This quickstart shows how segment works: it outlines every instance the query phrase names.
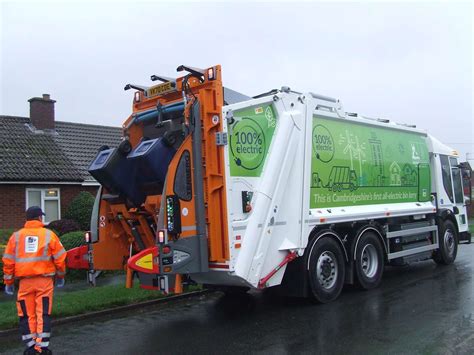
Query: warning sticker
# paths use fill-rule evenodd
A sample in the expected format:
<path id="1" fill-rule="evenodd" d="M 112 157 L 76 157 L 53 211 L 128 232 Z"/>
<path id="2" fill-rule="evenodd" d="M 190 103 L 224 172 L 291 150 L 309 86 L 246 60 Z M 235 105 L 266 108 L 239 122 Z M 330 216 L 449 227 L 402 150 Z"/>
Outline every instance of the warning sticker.
<path id="1" fill-rule="evenodd" d="M 36 253 L 38 250 L 38 242 L 39 238 L 36 236 L 26 236 L 25 241 L 25 253 Z"/>
<path id="2" fill-rule="evenodd" d="M 150 254 L 147 254 L 141 258 L 136 262 L 136 265 L 140 267 L 148 270 L 152 270 L 153 268 L 153 258 L 152 253 L 148 253 Z"/>

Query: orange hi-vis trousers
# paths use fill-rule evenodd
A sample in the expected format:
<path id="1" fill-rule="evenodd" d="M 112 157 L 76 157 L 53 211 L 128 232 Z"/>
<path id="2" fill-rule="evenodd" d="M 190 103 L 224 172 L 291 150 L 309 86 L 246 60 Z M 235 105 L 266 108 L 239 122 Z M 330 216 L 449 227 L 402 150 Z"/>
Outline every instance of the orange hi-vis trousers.
<path id="1" fill-rule="evenodd" d="M 17 305 L 19 320 L 19 324 L 23 340 L 28 347 L 32 346 L 45 348 L 49 346 L 49 341 L 51 334 L 51 322 L 50 315 L 52 310 L 52 306 L 54 283 L 52 277 L 37 276 L 35 277 L 21 279 L 17 299 Z"/>

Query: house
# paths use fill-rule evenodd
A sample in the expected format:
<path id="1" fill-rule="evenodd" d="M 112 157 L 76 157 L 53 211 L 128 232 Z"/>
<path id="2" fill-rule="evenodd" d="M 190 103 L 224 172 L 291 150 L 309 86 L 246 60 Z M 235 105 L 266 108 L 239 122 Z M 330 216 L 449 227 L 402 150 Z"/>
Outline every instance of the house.
<path id="1" fill-rule="evenodd" d="M 121 141 L 122 128 L 60 121 L 55 121 L 55 100 L 46 94 L 30 99 L 30 117 L 0 116 L 0 196 L 2 196 L 2 207 L 0 211 L 0 228 L 20 228 L 24 222 L 25 211 L 29 206 L 40 205 L 46 214 L 44 222 L 48 223 L 61 218 L 73 198 L 81 191 L 87 191 L 93 194 L 97 192 L 99 185 L 87 171 L 89 165 L 100 147 L 106 145 L 114 148 Z"/>
<path id="2" fill-rule="evenodd" d="M 394 161 L 390 166 L 390 185 L 393 186 L 401 186 L 401 178 L 400 173 L 401 175 L 401 169 L 397 162 Z"/>

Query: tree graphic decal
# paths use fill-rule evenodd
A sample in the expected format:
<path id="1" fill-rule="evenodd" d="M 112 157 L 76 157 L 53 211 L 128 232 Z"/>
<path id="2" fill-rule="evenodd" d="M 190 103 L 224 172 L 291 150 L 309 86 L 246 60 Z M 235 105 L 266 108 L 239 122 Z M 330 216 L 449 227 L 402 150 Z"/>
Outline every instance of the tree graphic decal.
<path id="1" fill-rule="evenodd" d="M 359 172 L 358 176 L 359 184 L 360 186 L 362 183 L 362 165 L 365 160 L 364 159 L 366 156 L 366 152 L 365 154 L 366 147 L 365 143 L 360 144 L 359 138 L 351 133 L 347 130 L 345 130 L 345 135 L 341 134 L 340 136 L 339 143 L 341 145 L 345 145 L 343 149 L 343 155 L 349 155 L 350 163 L 350 169 L 354 171 L 354 160 L 358 161 Z"/>

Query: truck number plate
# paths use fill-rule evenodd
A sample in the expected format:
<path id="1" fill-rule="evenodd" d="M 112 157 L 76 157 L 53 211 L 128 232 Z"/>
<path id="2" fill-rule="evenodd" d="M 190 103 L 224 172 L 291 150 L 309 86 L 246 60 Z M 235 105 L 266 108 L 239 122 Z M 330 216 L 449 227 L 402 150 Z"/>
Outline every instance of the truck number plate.
<path id="1" fill-rule="evenodd" d="M 167 82 L 165 83 L 161 84 L 148 88 L 145 92 L 147 98 L 148 96 L 148 98 L 164 94 L 175 90 L 174 86 L 175 86 L 173 82 Z"/>

